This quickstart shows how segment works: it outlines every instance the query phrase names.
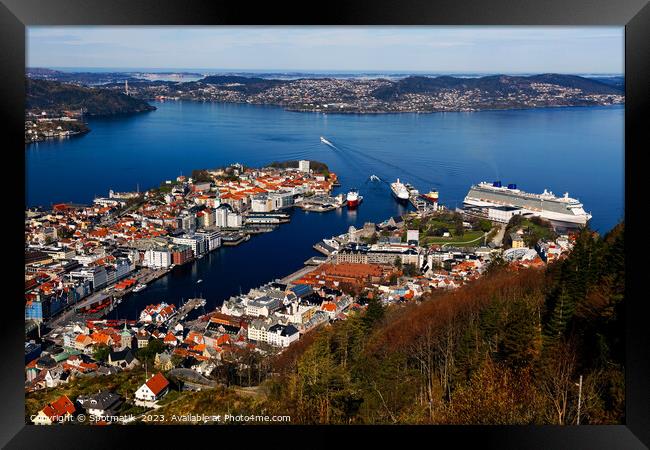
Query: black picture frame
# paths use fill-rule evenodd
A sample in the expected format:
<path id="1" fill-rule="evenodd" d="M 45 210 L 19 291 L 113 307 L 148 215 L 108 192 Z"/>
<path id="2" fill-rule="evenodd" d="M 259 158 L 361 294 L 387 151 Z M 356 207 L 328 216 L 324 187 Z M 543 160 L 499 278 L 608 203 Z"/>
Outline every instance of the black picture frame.
<path id="1" fill-rule="evenodd" d="M 5 286 L 10 287 L 3 302 L 1 334 L 4 349 L 0 364 L 0 389 L 3 408 L 0 443 L 8 448 L 130 448 L 143 438 L 153 443 L 183 436 L 187 445 L 199 440 L 223 446 L 226 438 L 238 446 L 252 447 L 252 440 L 273 447 L 282 445 L 313 446 L 319 441 L 326 445 L 337 445 L 354 436 L 373 436 L 388 444 L 462 445 L 471 442 L 482 447 L 511 448 L 569 448 L 573 449 L 626 448 L 647 448 L 650 444 L 650 343 L 642 257 L 646 246 L 642 218 L 645 195 L 642 158 L 648 146 L 648 106 L 650 102 L 650 38 L 650 6 L 646 0 L 546 0 L 496 0 L 481 2 L 450 0 L 431 2 L 415 1 L 330 2 L 295 6 L 268 2 L 254 6 L 245 3 L 186 0 L 95 1 L 91 0 L 0 0 L 0 78 L 1 120 L 7 131 L 2 135 L 6 170 L 12 177 L 5 204 L 9 202 L 12 213 L 4 223 L 7 236 L 23 233 L 24 198 L 17 192 L 25 174 L 22 154 L 24 119 L 25 26 L 34 25 L 536 25 L 625 25 L 625 162 L 626 282 L 626 424 L 615 426 L 571 426 L 481 427 L 477 426 L 317 427 L 276 426 L 272 427 L 189 427 L 171 426 L 81 427 L 77 426 L 37 427 L 24 424 L 23 306 L 19 287 L 23 269 L 9 255 L 25 253 L 20 241 L 9 237 L 6 242 L 17 248 L 6 251 Z M 320 433 L 330 438 L 321 441 Z M 15 155 L 18 163 L 10 162 Z"/>

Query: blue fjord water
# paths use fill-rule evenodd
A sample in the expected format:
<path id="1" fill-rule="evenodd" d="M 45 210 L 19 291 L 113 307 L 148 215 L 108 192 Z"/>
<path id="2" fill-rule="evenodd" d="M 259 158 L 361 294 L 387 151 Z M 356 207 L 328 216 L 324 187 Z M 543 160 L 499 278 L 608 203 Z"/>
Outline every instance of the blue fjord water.
<path id="1" fill-rule="evenodd" d="M 358 211 L 341 210 L 323 214 L 294 211 L 291 222 L 270 233 L 257 236 L 241 246 L 221 249 L 154 282 L 145 290 L 129 296 L 112 315 L 131 318 L 147 303 L 165 301 L 178 303 L 181 299 L 203 294 L 211 308 L 234 294 L 295 271 L 314 253 L 312 245 L 322 238 L 345 232 L 350 225 L 360 226 L 367 221 L 380 221 L 405 210 L 391 198 L 387 183 L 367 181 L 372 173 L 389 182 L 398 177 L 424 192 L 434 188 L 439 190 L 441 202 L 451 208 L 460 204 L 470 185 L 482 180 L 515 183 L 525 191 L 540 192 L 546 188 L 558 194 L 566 192 L 582 201 L 593 216 L 591 227 L 605 233 L 624 216 L 624 110 L 623 106 L 421 114 L 346 115 L 291 112 L 275 107 L 213 103 L 167 102 L 156 103 L 157 111 L 137 115 L 89 120 L 92 131 L 85 136 L 33 144 L 26 149 L 26 191 L 28 207 L 69 201 L 87 203 L 111 189 L 119 191 L 149 188 L 198 168 L 210 168 L 236 162 L 254 166 L 290 159 L 309 159 L 323 161 L 340 177 L 342 193 L 355 186 L 365 198 Z M 319 136 L 326 136 L 336 148 L 320 143 Z"/>

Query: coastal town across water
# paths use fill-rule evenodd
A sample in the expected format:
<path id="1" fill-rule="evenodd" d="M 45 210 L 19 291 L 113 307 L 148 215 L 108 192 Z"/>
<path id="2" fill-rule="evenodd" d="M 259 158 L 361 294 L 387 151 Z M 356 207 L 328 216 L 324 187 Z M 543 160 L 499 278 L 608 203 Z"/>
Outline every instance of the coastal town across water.
<path id="1" fill-rule="evenodd" d="M 105 422 L 116 416 L 121 424 L 147 419 L 147 413 L 178 399 L 185 391 L 215 389 L 224 370 L 248 364 L 253 353 L 263 360 L 279 354 L 314 329 L 362 312 L 373 301 L 394 305 L 418 301 L 426 293 L 442 289 L 454 289 L 480 277 L 493 264 L 509 264 L 513 269 L 542 266 L 566 256 L 573 248 L 573 231 L 554 226 L 539 214 L 517 207 L 490 206 L 451 210 L 438 203 L 438 191 L 421 194 L 407 184 L 390 183 L 396 201 L 408 201 L 413 207 L 411 212 L 376 223 L 369 222 L 336 236 L 326 236 L 313 247 L 324 256 L 310 258 L 299 271 L 222 301 L 214 310 L 205 311 L 206 299 L 193 298 L 176 305 L 162 297 L 159 303 L 146 306 L 135 319 L 110 320 L 105 316 L 121 302 L 128 302 L 130 292 L 146 289 L 148 283 L 225 245 L 238 245 L 261 233 L 270 232 L 291 220 L 290 210 L 295 207 L 324 213 L 339 208 L 364 208 L 357 193 L 333 195 L 338 183 L 337 175 L 320 162 L 301 160 L 252 169 L 236 163 L 220 169 L 194 171 L 191 177 L 180 176 L 145 192 L 112 192 L 89 205 L 57 204 L 50 210 L 30 209 L 26 211 L 25 391 L 28 399 L 48 399 L 42 403 L 28 402 L 27 420 L 38 425 L 76 421 L 82 411 Z M 103 377 L 125 377 L 122 389 L 84 393 L 72 399 L 64 391 L 72 383 L 91 383 Z M 500 193 L 501 185 L 494 182 L 494 192 Z M 400 199 L 402 185 L 408 194 Z"/>

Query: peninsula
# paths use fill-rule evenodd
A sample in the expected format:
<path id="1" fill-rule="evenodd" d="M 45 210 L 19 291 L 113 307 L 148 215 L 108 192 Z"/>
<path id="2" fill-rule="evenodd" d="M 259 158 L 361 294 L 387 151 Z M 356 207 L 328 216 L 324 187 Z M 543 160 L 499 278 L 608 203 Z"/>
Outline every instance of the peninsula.
<path id="1" fill-rule="evenodd" d="M 145 101 L 114 90 L 62 83 L 54 81 L 26 79 L 26 111 L 39 110 L 61 111 L 66 110 L 83 110 L 83 114 L 91 116 L 101 116 L 152 111 L 156 109 Z"/>
<path id="2" fill-rule="evenodd" d="M 86 133 L 90 131 L 82 116 L 107 116 L 145 112 L 157 109 L 143 100 L 112 90 L 47 80 L 26 78 L 25 144 L 52 138 L 67 137 Z"/>

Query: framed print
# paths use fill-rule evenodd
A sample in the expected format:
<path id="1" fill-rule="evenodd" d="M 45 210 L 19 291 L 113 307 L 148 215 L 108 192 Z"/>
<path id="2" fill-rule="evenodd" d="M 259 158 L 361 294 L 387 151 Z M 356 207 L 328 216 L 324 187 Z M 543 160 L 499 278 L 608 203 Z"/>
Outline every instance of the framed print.
<path id="1" fill-rule="evenodd" d="M 369 434 L 397 443 L 414 436 L 502 448 L 646 448 L 648 444 L 648 338 L 643 290 L 643 163 L 648 92 L 648 7 L 643 1 L 522 3 L 494 2 L 474 8 L 464 4 L 329 4 L 319 15 L 268 5 L 257 8 L 199 2 L 156 2 L 6 1 L 2 7 L 3 117 L 7 155 L 18 155 L 18 165 L 9 164 L 6 198 L 16 214 L 8 216 L 6 235 L 24 234 L 24 241 L 8 239 L 24 257 L 24 267 L 9 263 L 8 290 L 2 387 L 7 411 L 1 439 L 8 448 L 133 446 L 134 433 L 164 442 L 172 434 L 194 443 L 197 430 L 220 442 L 301 444 L 332 436 L 331 443 Z"/>

